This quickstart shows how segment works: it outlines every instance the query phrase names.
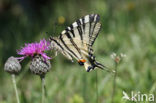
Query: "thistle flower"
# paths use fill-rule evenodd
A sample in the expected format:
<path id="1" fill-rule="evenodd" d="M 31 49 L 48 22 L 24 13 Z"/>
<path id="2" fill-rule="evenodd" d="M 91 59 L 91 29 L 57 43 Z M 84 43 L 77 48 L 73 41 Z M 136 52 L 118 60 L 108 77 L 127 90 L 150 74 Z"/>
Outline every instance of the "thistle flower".
<path id="1" fill-rule="evenodd" d="M 37 75 L 43 76 L 48 72 L 51 67 L 50 61 L 48 60 L 45 61 L 43 57 L 41 55 L 38 55 L 34 56 L 34 57 L 31 62 L 30 67 L 31 72 L 32 72 Z"/>
<path id="2" fill-rule="evenodd" d="M 20 72 L 21 68 L 21 66 L 19 62 L 15 57 L 11 56 L 12 57 L 9 57 L 4 66 L 4 70 L 7 72 L 11 73 L 12 74 L 18 74 Z"/>
<path id="3" fill-rule="evenodd" d="M 17 58 L 22 61 L 24 58 L 28 57 L 28 56 L 32 58 L 32 60 L 30 64 L 30 68 L 31 72 L 33 72 L 35 74 L 40 76 L 42 83 L 42 103 L 44 103 L 45 93 L 45 76 L 47 72 L 48 72 L 51 67 L 51 65 L 49 59 L 51 59 L 51 58 L 47 56 L 45 52 L 46 50 L 50 50 L 49 45 L 50 47 L 50 42 L 49 42 L 44 39 L 42 40 L 38 43 L 31 43 L 25 44 L 25 47 L 24 47 L 20 50 L 17 51 L 17 54 L 22 55 L 22 57 Z"/>
<path id="4" fill-rule="evenodd" d="M 8 72 L 12 75 L 12 79 L 13 85 L 16 95 L 17 103 L 20 103 L 19 97 L 16 84 L 15 75 L 16 74 L 18 74 L 20 72 L 21 68 L 21 66 L 17 58 L 16 58 L 12 56 L 10 57 L 9 57 L 4 66 L 4 70 L 7 72 Z"/>
<path id="5" fill-rule="evenodd" d="M 49 70 L 51 67 L 51 65 L 49 59 L 52 59 L 45 54 L 47 53 L 44 53 L 45 51 L 50 49 L 49 47 L 50 43 L 44 39 L 42 40 L 38 43 L 33 43 L 25 44 L 25 47 L 24 47 L 16 53 L 20 54 L 18 55 L 23 55 L 23 57 L 21 57 L 17 58 L 22 60 L 28 56 L 30 56 L 32 59 L 30 66 L 30 70 L 35 74 L 42 76 L 46 74 Z"/>
<path id="6" fill-rule="evenodd" d="M 34 56 L 31 62 L 30 67 L 31 72 L 33 72 L 35 74 L 40 76 L 42 83 L 42 103 L 44 103 L 45 99 L 44 101 L 45 97 L 45 91 L 46 93 L 45 86 L 45 74 L 50 70 L 51 66 L 50 62 L 47 58 L 47 60 L 43 59 L 45 58 L 41 56 L 43 55 L 37 55 L 35 56 Z"/>
<path id="7" fill-rule="evenodd" d="M 50 43 L 44 39 L 42 40 L 38 43 L 31 43 L 25 44 L 25 47 L 24 47 L 20 50 L 17 51 L 17 54 L 24 56 L 22 57 L 17 58 L 21 60 L 22 60 L 27 57 L 29 56 L 33 58 L 36 54 L 39 54 L 45 59 L 43 60 L 52 59 L 45 54 L 47 53 L 43 53 L 47 50 L 49 50 L 49 47 Z"/>

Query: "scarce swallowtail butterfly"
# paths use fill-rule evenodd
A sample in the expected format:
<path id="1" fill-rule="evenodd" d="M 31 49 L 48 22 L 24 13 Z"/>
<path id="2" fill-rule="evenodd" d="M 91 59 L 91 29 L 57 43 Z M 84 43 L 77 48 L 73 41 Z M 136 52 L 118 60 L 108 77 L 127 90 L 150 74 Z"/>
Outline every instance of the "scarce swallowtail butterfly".
<path id="1" fill-rule="evenodd" d="M 73 61 L 73 57 L 74 58 L 77 60 L 80 65 L 84 65 L 85 68 L 88 73 L 90 70 L 94 70 L 95 66 L 96 67 L 103 69 L 104 67 L 103 65 L 99 63 L 95 60 L 95 55 L 94 57 L 93 52 L 92 45 L 93 45 L 95 40 L 97 37 L 101 27 L 101 25 L 99 22 L 100 18 L 98 14 L 89 14 L 91 15 L 87 15 L 79 19 L 72 24 L 63 31 L 62 32 L 59 36 L 60 37 L 52 37 L 52 35 L 49 39 L 51 43 L 51 48 L 56 50 L 60 52 L 69 59 Z"/>

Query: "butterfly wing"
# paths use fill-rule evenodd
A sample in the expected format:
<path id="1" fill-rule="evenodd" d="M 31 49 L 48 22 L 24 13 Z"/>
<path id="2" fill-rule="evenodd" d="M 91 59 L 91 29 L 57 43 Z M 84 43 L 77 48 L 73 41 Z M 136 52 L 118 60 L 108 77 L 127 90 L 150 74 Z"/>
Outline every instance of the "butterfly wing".
<path id="1" fill-rule="evenodd" d="M 53 47 L 59 51 L 68 58 L 72 60 L 74 58 L 78 61 L 79 61 L 80 64 L 84 64 L 85 67 L 87 71 L 89 71 L 95 67 L 97 67 L 96 64 L 95 58 L 93 55 L 93 51 L 92 46 L 94 43 L 94 42 L 98 35 L 99 31 L 101 27 L 101 25 L 99 22 L 99 15 L 95 14 L 90 14 L 92 15 L 88 15 L 81 18 L 68 27 L 63 31 L 62 32 L 58 38 L 52 37 L 50 37 L 50 39 L 52 47 Z M 81 61 L 84 60 L 86 61 Z"/>

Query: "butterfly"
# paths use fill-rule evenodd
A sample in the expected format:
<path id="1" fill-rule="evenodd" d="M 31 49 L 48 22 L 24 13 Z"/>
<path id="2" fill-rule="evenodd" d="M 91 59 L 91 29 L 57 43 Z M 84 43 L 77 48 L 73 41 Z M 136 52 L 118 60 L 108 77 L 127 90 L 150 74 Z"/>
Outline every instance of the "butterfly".
<path id="1" fill-rule="evenodd" d="M 73 58 L 75 58 L 78 62 L 80 65 L 84 65 L 85 68 L 87 72 L 91 71 L 92 70 L 96 67 L 103 69 L 104 67 L 105 66 L 95 60 L 95 56 L 93 55 L 93 51 L 92 47 L 99 33 L 101 26 L 100 22 L 99 24 L 100 16 L 97 14 L 89 14 L 91 15 L 87 15 L 77 20 L 72 24 L 69 26 L 64 30 L 62 32 L 58 37 L 54 37 L 50 36 L 49 40 L 50 42 L 51 48 L 56 50 L 57 51 L 61 52 L 64 56 L 73 61 Z"/>

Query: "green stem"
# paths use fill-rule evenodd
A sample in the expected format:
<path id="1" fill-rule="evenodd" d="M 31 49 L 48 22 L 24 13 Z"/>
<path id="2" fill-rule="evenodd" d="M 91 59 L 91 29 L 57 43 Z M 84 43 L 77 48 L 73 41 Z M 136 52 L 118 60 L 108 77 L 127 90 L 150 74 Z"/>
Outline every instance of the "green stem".
<path id="1" fill-rule="evenodd" d="M 116 83 L 117 71 L 117 65 L 118 65 L 115 61 L 115 72 L 113 82 L 113 88 L 112 95 L 112 99 L 111 103 L 114 103 L 114 98 L 115 94 L 116 90 L 115 92 L 116 88 Z"/>
<path id="2" fill-rule="evenodd" d="M 17 103 L 20 103 L 19 97 L 16 84 L 15 75 L 16 74 L 12 74 L 12 78 L 13 86 L 15 91 Z"/>
<path id="3" fill-rule="evenodd" d="M 83 81 L 83 85 L 82 92 L 83 90 L 82 94 L 83 93 L 84 102 L 86 103 L 87 101 L 87 94 L 86 96 L 87 88 L 86 87 L 87 83 L 86 76 L 86 72 L 84 72 L 83 75 L 82 79 Z"/>
<path id="4" fill-rule="evenodd" d="M 96 73 L 96 90 L 97 102 L 95 103 L 98 103 L 98 79 L 97 70 Z"/>
<path id="5" fill-rule="evenodd" d="M 42 87 L 42 103 L 46 102 L 45 101 L 45 78 L 43 77 L 41 77 Z"/>

